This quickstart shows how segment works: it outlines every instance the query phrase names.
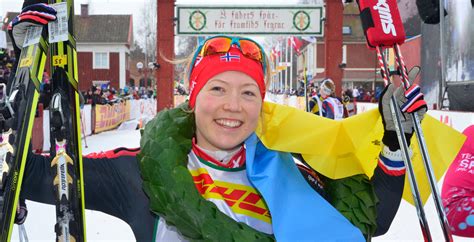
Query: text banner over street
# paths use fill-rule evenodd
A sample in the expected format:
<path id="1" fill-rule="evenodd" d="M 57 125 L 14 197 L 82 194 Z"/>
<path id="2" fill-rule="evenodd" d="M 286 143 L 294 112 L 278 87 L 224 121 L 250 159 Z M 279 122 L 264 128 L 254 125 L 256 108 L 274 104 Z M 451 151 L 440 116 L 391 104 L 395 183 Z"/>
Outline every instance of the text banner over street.
<path id="1" fill-rule="evenodd" d="M 226 34 L 261 35 L 302 35 L 323 36 L 324 6 L 318 6 L 230 6 L 226 5 L 220 6 L 204 6 L 178 5 L 177 8 L 177 35 L 203 35 Z"/>

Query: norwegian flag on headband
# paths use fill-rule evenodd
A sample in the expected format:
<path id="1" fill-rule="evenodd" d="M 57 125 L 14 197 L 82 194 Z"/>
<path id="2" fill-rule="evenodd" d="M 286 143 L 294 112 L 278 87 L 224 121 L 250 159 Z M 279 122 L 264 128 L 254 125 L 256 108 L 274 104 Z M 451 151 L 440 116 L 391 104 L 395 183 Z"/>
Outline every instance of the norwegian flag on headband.
<path id="1" fill-rule="evenodd" d="M 240 56 L 237 54 L 232 54 L 229 52 L 227 52 L 227 53 L 221 56 L 220 57 L 220 61 L 223 62 L 240 62 Z"/>
<path id="2" fill-rule="evenodd" d="M 300 49 L 302 45 L 302 43 L 300 39 L 296 37 L 293 36 L 288 39 L 288 43 L 294 48 L 298 56 L 299 54 L 300 56 Z"/>

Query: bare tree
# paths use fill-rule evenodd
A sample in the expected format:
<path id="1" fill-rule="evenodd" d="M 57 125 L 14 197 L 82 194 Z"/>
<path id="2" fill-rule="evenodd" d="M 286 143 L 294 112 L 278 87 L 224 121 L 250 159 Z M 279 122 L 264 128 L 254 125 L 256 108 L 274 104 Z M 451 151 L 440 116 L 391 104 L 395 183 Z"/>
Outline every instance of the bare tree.
<path id="1" fill-rule="evenodd" d="M 138 24 L 137 31 L 137 41 L 139 45 L 145 53 L 147 57 L 148 61 L 156 61 L 156 49 L 157 33 L 156 35 L 157 27 L 157 4 L 158 0 L 147 0 L 144 5 L 141 9 L 142 18 L 142 22 Z M 175 50 L 176 58 L 178 59 L 187 57 L 192 51 L 195 47 L 197 42 L 196 37 L 190 36 L 177 36 L 175 40 Z"/>
<path id="2" fill-rule="evenodd" d="M 144 5 L 141 9 L 142 19 L 142 23 L 138 24 L 137 33 L 137 41 L 140 47 L 144 50 L 146 57 L 147 61 L 156 61 L 156 42 L 157 20 L 157 0 L 147 0 Z"/>
<path id="3" fill-rule="evenodd" d="M 197 37 L 193 36 L 177 36 L 175 39 L 175 53 L 177 58 L 180 59 L 185 58 L 192 54 L 197 45 Z"/>

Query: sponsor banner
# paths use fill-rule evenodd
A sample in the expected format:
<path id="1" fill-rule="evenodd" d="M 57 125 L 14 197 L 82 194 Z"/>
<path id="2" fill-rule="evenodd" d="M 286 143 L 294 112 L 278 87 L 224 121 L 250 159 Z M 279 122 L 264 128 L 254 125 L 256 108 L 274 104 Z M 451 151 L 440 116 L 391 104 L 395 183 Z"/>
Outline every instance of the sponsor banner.
<path id="1" fill-rule="evenodd" d="M 82 131 L 81 136 L 88 136 L 92 134 L 92 105 L 88 104 L 87 103 L 81 110 L 81 123 Z"/>
<path id="2" fill-rule="evenodd" d="M 50 145 L 51 147 L 50 140 L 50 123 L 49 114 L 49 110 L 44 110 L 43 113 L 43 152 L 51 150 L 50 149 Z"/>
<path id="3" fill-rule="evenodd" d="M 139 118 L 141 114 L 141 109 L 142 105 L 141 104 L 141 100 L 130 100 L 130 107 L 131 105 L 130 112 L 130 119 L 139 119 Z"/>
<path id="4" fill-rule="evenodd" d="M 130 103 L 131 108 L 130 109 L 130 118 L 128 119 L 141 119 L 145 117 L 154 117 L 156 114 L 156 100 L 154 99 L 141 99 L 139 100 L 131 100 Z"/>
<path id="5" fill-rule="evenodd" d="M 0 30 L 0 48 L 5 49 L 7 48 L 7 43 L 6 32 L 2 30 Z"/>
<path id="6" fill-rule="evenodd" d="M 469 127 L 470 125 L 474 124 L 474 113 L 470 112 L 461 112 L 447 111 L 433 110 L 429 110 L 427 113 L 441 122 L 459 131 L 459 132 L 463 132 L 465 128 Z"/>
<path id="7" fill-rule="evenodd" d="M 141 115 L 142 117 L 146 117 L 153 118 L 155 115 L 156 117 L 157 105 L 156 99 L 142 99 L 141 101 L 143 105 L 143 107 L 141 107 Z"/>
<path id="8" fill-rule="evenodd" d="M 357 113 L 361 113 L 365 112 L 374 108 L 377 108 L 378 106 L 378 104 L 376 103 L 370 103 L 358 102 L 356 103 L 357 107 Z"/>
<path id="9" fill-rule="evenodd" d="M 102 132 L 108 130 L 114 129 L 123 122 L 130 119 L 130 103 L 127 99 L 127 101 L 118 103 L 111 105 L 95 105 L 95 116 L 96 120 L 94 129 L 96 133 Z"/>

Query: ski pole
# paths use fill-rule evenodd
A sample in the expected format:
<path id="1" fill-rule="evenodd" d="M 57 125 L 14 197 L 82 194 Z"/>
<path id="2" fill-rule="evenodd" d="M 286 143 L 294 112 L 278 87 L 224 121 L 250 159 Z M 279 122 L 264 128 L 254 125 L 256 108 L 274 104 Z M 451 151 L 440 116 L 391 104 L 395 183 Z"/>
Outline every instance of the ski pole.
<path id="1" fill-rule="evenodd" d="M 395 122 L 395 127 L 402 154 L 403 160 L 407 169 L 408 178 L 410 185 L 411 192 L 414 200 L 417 211 L 418 218 L 425 241 L 431 242 L 432 238 L 424 209 L 415 175 L 409 152 L 409 149 L 400 118 L 400 109 L 396 99 L 393 95 L 391 98 L 391 104 L 390 106 L 393 119 Z M 383 76 L 384 82 L 386 86 L 390 84 L 389 76 L 390 76 L 386 59 L 383 53 L 383 48 L 380 46 L 376 48 L 379 62 Z"/>
<path id="2" fill-rule="evenodd" d="M 443 232 L 446 241 L 453 241 L 452 235 L 447 220 L 446 215 L 443 208 L 441 199 L 436 182 L 436 178 L 434 174 L 426 144 L 422 129 L 421 129 L 419 117 L 416 113 L 412 113 L 413 124 L 421 153 L 424 166 L 429 182 L 430 188 L 433 195 L 433 200 L 434 200 L 438 216 Z M 401 53 L 400 47 L 397 43 L 394 48 L 395 55 L 397 64 L 401 72 L 401 76 L 402 82 L 406 90 L 410 87 L 410 81 L 408 78 L 408 72 Z"/>
<path id="3" fill-rule="evenodd" d="M 24 224 L 22 224 L 18 226 L 19 238 L 20 242 L 29 242 L 29 240 L 27 234 L 26 229 Z"/>
<path id="4" fill-rule="evenodd" d="M 82 112 L 81 111 L 81 116 L 80 116 L 82 128 L 81 127 L 82 131 L 82 132 L 85 144 L 85 148 L 88 148 L 86 137 L 85 133 L 85 129 L 84 122 L 82 118 L 83 118 Z"/>

